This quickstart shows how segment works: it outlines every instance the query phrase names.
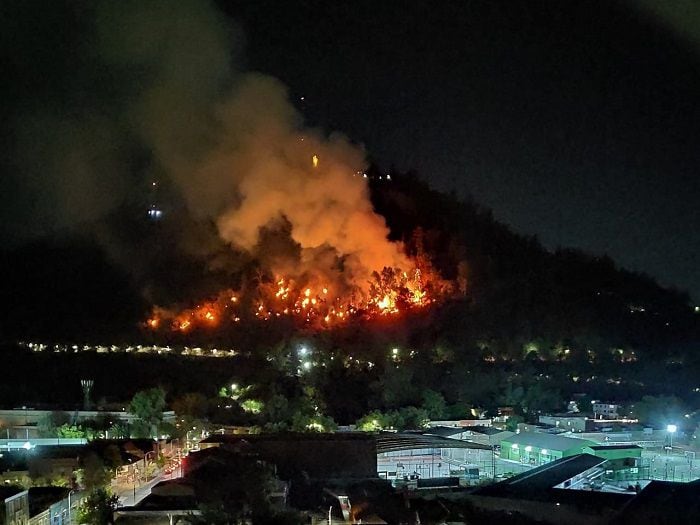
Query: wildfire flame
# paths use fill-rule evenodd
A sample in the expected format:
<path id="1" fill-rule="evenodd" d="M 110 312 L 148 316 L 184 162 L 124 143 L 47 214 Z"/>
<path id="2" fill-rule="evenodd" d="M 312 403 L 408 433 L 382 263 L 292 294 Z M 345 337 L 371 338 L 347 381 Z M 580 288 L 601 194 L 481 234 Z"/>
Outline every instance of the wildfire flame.
<path id="1" fill-rule="evenodd" d="M 382 272 L 374 274 L 374 282 L 370 284 L 368 295 L 360 297 L 337 290 L 329 283 L 301 283 L 285 276 L 277 276 L 268 282 L 261 283 L 247 300 L 240 300 L 241 292 L 223 291 L 214 300 L 200 303 L 193 308 L 174 311 L 157 307 L 145 323 L 147 328 L 157 332 L 162 326 L 169 326 L 171 330 L 185 333 L 195 328 L 210 329 L 230 323 L 238 323 L 244 318 L 265 321 L 283 317 L 292 318 L 306 326 L 312 326 L 322 329 L 330 328 L 354 318 L 369 319 L 385 316 L 395 316 L 404 311 L 418 309 L 443 299 L 451 293 L 451 285 L 439 277 L 436 272 L 417 269 L 407 272 L 385 268 Z"/>

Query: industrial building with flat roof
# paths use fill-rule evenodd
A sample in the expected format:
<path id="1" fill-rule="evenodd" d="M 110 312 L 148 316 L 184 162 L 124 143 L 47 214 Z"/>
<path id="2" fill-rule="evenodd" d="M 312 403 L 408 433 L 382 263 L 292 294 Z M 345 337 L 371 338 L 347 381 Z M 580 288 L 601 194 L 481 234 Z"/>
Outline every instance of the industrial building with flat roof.
<path id="1" fill-rule="evenodd" d="M 584 448 L 597 445 L 594 442 L 577 438 L 534 432 L 525 432 L 508 437 L 501 441 L 501 449 L 500 454 L 502 459 L 510 460 L 535 465 L 539 465 L 563 458 L 583 453 Z"/>

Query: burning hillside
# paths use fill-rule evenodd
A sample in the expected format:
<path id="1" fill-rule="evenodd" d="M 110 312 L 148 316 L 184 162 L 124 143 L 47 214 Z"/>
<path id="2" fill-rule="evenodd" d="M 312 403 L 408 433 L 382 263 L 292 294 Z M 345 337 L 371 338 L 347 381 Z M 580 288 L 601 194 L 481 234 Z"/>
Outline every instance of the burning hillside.
<path id="1" fill-rule="evenodd" d="M 442 279 L 437 272 L 423 263 L 422 268 L 414 267 L 408 272 L 387 267 L 380 272 L 373 272 L 366 288 L 336 281 L 325 281 L 316 275 L 308 275 L 304 278 L 294 279 L 277 276 L 260 282 L 248 289 L 222 291 L 215 298 L 202 302 L 190 308 L 170 308 L 154 307 L 151 315 L 145 323 L 146 328 L 153 331 L 174 331 L 184 333 L 194 331 L 232 327 L 242 322 L 271 321 L 278 319 L 290 319 L 297 325 L 319 330 L 329 329 L 349 321 L 372 319 L 384 316 L 395 316 L 406 311 L 420 309 L 445 299 L 454 292 L 453 284 Z"/>
<path id="2" fill-rule="evenodd" d="M 85 77 L 85 90 L 110 86 L 95 98 L 101 104 L 49 116 L 39 115 L 25 119 L 37 125 L 24 135 L 46 146 L 38 152 L 34 144 L 27 148 L 31 171 L 40 165 L 40 176 L 51 176 L 46 192 L 60 199 L 56 206 L 40 207 L 58 210 L 57 226 L 90 224 L 112 260 L 128 269 L 148 303 L 165 303 L 166 308 L 155 308 L 148 327 L 183 331 L 255 319 L 266 320 L 287 316 L 315 326 L 330 326 L 354 316 L 394 315 L 406 309 L 424 307 L 446 294 L 449 287 L 428 265 L 411 260 L 401 242 L 391 242 L 384 217 L 374 211 L 364 173 L 368 165 L 363 147 L 339 134 L 307 127 L 283 83 L 270 75 L 243 70 L 234 60 L 239 55 L 237 29 L 212 4 L 190 1 L 174 3 L 160 0 L 152 2 L 131 2 L 129 10 L 110 2 L 95 2 L 86 21 L 91 43 L 88 57 L 71 57 Z M 222 292 L 205 302 L 192 301 L 186 308 L 171 308 L 169 301 L 197 294 L 194 279 L 219 273 L 237 277 L 235 281 L 220 280 L 222 291 L 241 281 L 234 292 Z M 119 218 L 126 206 L 138 206 L 150 237 L 140 235 Z M 202 263 L 189 275 L 173 275 L 172 260 Z M 162 288 L 177 289 L 177 298 L 165 298 Z M 206 228 L 209 238 L 197 235 Z M 159 260 L 159 250 L 170 254 Z M 179 284 L 192 276 L 186 287 Z M 250 278 L 252 267 L 259 273 Z"/>

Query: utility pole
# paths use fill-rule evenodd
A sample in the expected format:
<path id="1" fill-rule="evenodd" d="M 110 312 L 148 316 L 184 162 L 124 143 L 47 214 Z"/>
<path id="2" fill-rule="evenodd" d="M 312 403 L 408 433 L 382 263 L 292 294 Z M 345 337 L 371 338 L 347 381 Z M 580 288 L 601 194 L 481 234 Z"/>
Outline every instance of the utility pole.
<path id="1" fill-rule="evenodd" d="M 493 476 L 494 482 L 496 478 L 496 466 L 495 449 L 495 445 L 492 445 L 491 450 L 492 468 Z"/>

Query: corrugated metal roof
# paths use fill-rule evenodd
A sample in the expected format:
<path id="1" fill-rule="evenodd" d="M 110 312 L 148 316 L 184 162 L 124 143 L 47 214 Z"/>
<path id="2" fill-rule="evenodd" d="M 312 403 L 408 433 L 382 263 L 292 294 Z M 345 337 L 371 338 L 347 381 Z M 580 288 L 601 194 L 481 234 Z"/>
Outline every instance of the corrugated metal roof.
<path id="1" fill-rule="evenodd" d="M 490 446 L 468 441 L 458 440 L 438 436 L 404 433 L 384 433 L 376 436 L 376 441 L 377 453 L 381 453 L 422 448 L 459 448 L 472 449 L 491 450 Z"/>
<path id="2" fill-rule="evenodd" d="M 530 445 L 542 449 L 546 449 L 559 451 L 563 451 L 575 448 L 579 448 L 596 445 L 594 442 L 572 437 L 565 437 L 561 436 L 535 432 L 523 432 L 525 433 L 516 434 L 502 441 L 526 446 Z"/>

